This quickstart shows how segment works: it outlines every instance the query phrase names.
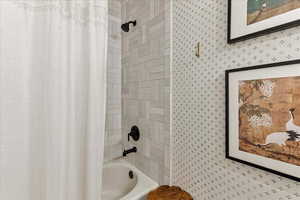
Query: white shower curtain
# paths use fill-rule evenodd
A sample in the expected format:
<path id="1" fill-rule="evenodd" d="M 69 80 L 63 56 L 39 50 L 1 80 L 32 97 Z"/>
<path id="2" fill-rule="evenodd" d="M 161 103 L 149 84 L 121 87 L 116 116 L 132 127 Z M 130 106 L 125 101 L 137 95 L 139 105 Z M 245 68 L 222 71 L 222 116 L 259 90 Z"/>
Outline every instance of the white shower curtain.
<path id="1" fill-rule="evenodd" d="M 0 0 L 0 7 L 0 200 L 100 200 L 103 151 L 105 113 L 106 69 L 107 0 Z"/>

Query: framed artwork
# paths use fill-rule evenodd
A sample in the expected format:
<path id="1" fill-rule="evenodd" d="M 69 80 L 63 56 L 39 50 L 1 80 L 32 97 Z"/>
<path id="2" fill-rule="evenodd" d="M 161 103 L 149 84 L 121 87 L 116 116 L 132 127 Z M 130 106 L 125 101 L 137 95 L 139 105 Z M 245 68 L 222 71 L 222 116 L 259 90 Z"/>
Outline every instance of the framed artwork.
<path id="1" fill-rule="evenodd" d="M 299 181 L 300 181 L 300 60 L 291 61 L 229 70 L 226 71 L 226 158 L 236 161 Z"/>
<path id="2" fill-rule="evenodd" d="M 228 43 L 232 43 L 256 37 L 262 35 L 292 27 L 300 25 L 300 0 L 228 0 Z"/>

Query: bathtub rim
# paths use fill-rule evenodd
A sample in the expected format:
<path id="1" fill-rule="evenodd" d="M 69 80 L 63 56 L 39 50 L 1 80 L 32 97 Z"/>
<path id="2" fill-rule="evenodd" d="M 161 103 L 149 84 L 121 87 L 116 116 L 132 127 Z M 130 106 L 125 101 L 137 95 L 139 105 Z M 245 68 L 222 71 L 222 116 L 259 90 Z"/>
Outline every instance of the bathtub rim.
<path id="1" fill-rule="evenodd" d="M 144 197 L 151 191 L 155 189 L 160 185 L 157 183 L 138 169 L 132 164 L 127 161 L 126 159 L 122 158 L 119 159 L 110 161 L 104 163 L 103 168 L 107 168 L 111 166 L 120 166 L 120 165 L 128 168 L 132 170 L 137 176 L 137 183 L 135 187 L 126 195 L 119 200 L 138 200 Z"/>

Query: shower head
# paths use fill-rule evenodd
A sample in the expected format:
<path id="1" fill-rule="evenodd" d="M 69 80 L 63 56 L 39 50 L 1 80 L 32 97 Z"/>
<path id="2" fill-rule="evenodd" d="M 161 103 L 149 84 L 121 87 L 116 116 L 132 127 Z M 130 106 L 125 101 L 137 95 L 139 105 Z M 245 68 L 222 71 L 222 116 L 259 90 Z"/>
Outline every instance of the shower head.
<path id="1" fill-rule="evenodd" d="M 136 26 L 137 22 L 136 24 L 136 19 L 135 21 L 131 21 L 123 24 L 121 25 L 121 29 L 125 32 L 129 32 L 129 28 L 131 23 L 134 25 L 132 26 Z"/>

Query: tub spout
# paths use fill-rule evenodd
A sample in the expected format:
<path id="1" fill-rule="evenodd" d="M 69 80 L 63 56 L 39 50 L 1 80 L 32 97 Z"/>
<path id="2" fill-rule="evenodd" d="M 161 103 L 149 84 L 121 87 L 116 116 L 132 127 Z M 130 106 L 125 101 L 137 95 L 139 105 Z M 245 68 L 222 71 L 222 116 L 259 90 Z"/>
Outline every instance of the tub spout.
<path id="1" fill-rule="evenodd" d="M 127 150 L 124 150 L 123 153 L 123 157 L 126 157 L 128 155 L 126 154 L 132 153 L 136 153 L 137 152 L 137 148 L 135 147 L 132 148 Z"/>

